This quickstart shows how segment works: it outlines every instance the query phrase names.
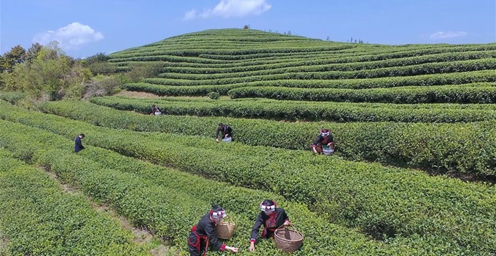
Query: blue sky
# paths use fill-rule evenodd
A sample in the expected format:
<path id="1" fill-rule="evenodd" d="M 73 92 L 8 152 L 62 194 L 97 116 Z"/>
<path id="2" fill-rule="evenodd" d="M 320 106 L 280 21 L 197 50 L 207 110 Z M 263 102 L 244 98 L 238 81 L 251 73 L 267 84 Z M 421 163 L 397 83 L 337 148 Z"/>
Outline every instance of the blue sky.
<path id="1" fill-rule="evenodd" d="M 352 38 L 371 43 L 388 44 L 445 43 L 457 44 L 464 43 L 488 43 L 496 41 L 496 0 L 383 0 L 377 1 L 369 0 L 339 1 L 329 0 L 148 0 L 0 0 L 0 50 L 2 54 L 19 44 L 28 49 L 34 41 L 44 44 L 56 39 L 64 51 L 69 55 L 77 58 L 90 56 L 99 52 L 110 53 L 150 43 L 181 34 L 215 28 L 241 28 L 247 24 L 253 29 L 283 33 L 289 31 L 293 34 L 313 38 L 344 42 Z"/>

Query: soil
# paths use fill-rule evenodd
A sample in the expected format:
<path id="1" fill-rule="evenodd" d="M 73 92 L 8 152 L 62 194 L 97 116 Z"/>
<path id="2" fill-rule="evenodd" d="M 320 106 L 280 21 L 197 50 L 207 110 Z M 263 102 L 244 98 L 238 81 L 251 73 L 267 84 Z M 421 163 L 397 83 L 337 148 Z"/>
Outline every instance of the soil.
<path id="1" fill-rule="evenodd" d="M 142 227 L 135 227 L 125 218 L 119 215 L 110 207 L 104 204 L 98 204 L 94 202 L 90 201 L 90 205 L 98 212 L 107 214 L 112 218 L 118 221 L 123 229 L 131 231 L 134 237 L 134 242 L 141 245 L 152 244 L 157 244 L 153 242 L 153 236 L 146 228 Z M 50 171 L 49 168 L 41 168 L 53 179 L 60 185 L 62 189 L 65 193 L 74 194 L 83 194 L 77 189 L 72 187 L 68 184 L 61 183 L 56 174 Z M 168 250 L 168 247 L 162 243 L 158 245 L 154 245 L 152 249 L 149 250 L 150 255 L 156 256 L 165 255 Z M 2 241 L 0 238 L 0 253 L 2 246 Z"/>
<path id="2" fill-rule="evenodd" d="M 123 90 L 118 93 L 114 95 L 117 96 L 121 96 L 137 98 L 161 98 L 161 96 L 155 94 L 143 92 L 127 91 Z"/>

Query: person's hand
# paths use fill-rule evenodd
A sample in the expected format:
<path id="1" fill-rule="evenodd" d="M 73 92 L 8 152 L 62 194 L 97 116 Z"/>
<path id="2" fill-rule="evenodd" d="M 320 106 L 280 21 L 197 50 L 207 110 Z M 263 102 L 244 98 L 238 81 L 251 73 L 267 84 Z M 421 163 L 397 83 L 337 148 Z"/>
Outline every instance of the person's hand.
<path id="1" fill-rule="evenodd" d="M 313 152 L 316 154 L 318 154 L 317 150 L 315 149 L 317 148 L 313 148 Z"/>
<path id="2" fill-rule="evenodd" d="M 290 224 L 289 220 L 286 220 L 283 225 L 285 226 L 289 226 Z"/>
<path id="3" fill-rule="evenodd" d="M 238 248 L 234 247 L 226 246 L 226 249 L 231 251 L 235 253 L 237 253 L 238 252 Z"/>
<path id="4" fill-rule="evenodd" d="M 216 140 L 217 144 L 219 141 L 219 139 L 217 137 Z"/>
<path id="5" fill-rule="evenodd" d="M 231 136 L 228 134 L 226 134 L 225 137 L 228 138 Z"/>
<path id="6" fill-rule="evenodd" d="M 252 242 L 249 247 L 249 251 L 252 252 L 255 250 L 255 244 Z"/>

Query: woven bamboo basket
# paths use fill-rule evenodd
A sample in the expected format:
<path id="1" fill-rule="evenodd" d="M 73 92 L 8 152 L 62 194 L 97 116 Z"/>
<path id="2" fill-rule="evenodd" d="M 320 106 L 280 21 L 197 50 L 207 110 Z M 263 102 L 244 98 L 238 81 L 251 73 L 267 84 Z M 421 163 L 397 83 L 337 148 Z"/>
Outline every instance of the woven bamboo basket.
<path id="1" fill-rule="evenodd" d="M 217 224 L 215 229 L 217 237 L 221 239 L 230 239 L 233 235 L 235 231 L 235 228 L 236 226 L 234 222 L 230 220 L 222 220 L 221 222 Z"/>
<path id="2" fill-rule="evenodd" d="M 274 237 L 275 243 L 277 248 L 285 252 L 290 253 L 291 253 L 299 249 L 302 245 L 304 237 L 304 235 L 296 230 L 296 229 L 292 227 L 288 227 L 282 226 L 278 228 L 277 228 L 274 233 Z"/>

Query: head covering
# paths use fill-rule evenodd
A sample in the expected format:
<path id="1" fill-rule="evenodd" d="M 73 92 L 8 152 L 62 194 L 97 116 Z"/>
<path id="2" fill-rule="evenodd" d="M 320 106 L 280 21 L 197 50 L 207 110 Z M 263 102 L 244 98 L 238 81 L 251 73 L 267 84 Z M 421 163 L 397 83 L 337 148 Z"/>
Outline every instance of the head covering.
<path id="1" fill-rule="evenodd" d="M 266 199 L 260 203 L 260 207 L 261 211 L 265 212 L 266 213 L 270 213 L 274 211 L 275 211 L 276 207 L 276 203 L 272 200 Z"/>
<path id="2" fill-rule="evenodd" d="M 210 215 L 215 221 L 219 221 L 226 217 L 226 211 L 220 206 L 213 206 L 211 210 L 210 211 Z"/>
<path id="3" fill-rule="evenodd" d="M 328 129 L 321 129 L 320 131 L 320 135 L 323 136 L 329 136 L 330 134 L 330 130 Z"/>

